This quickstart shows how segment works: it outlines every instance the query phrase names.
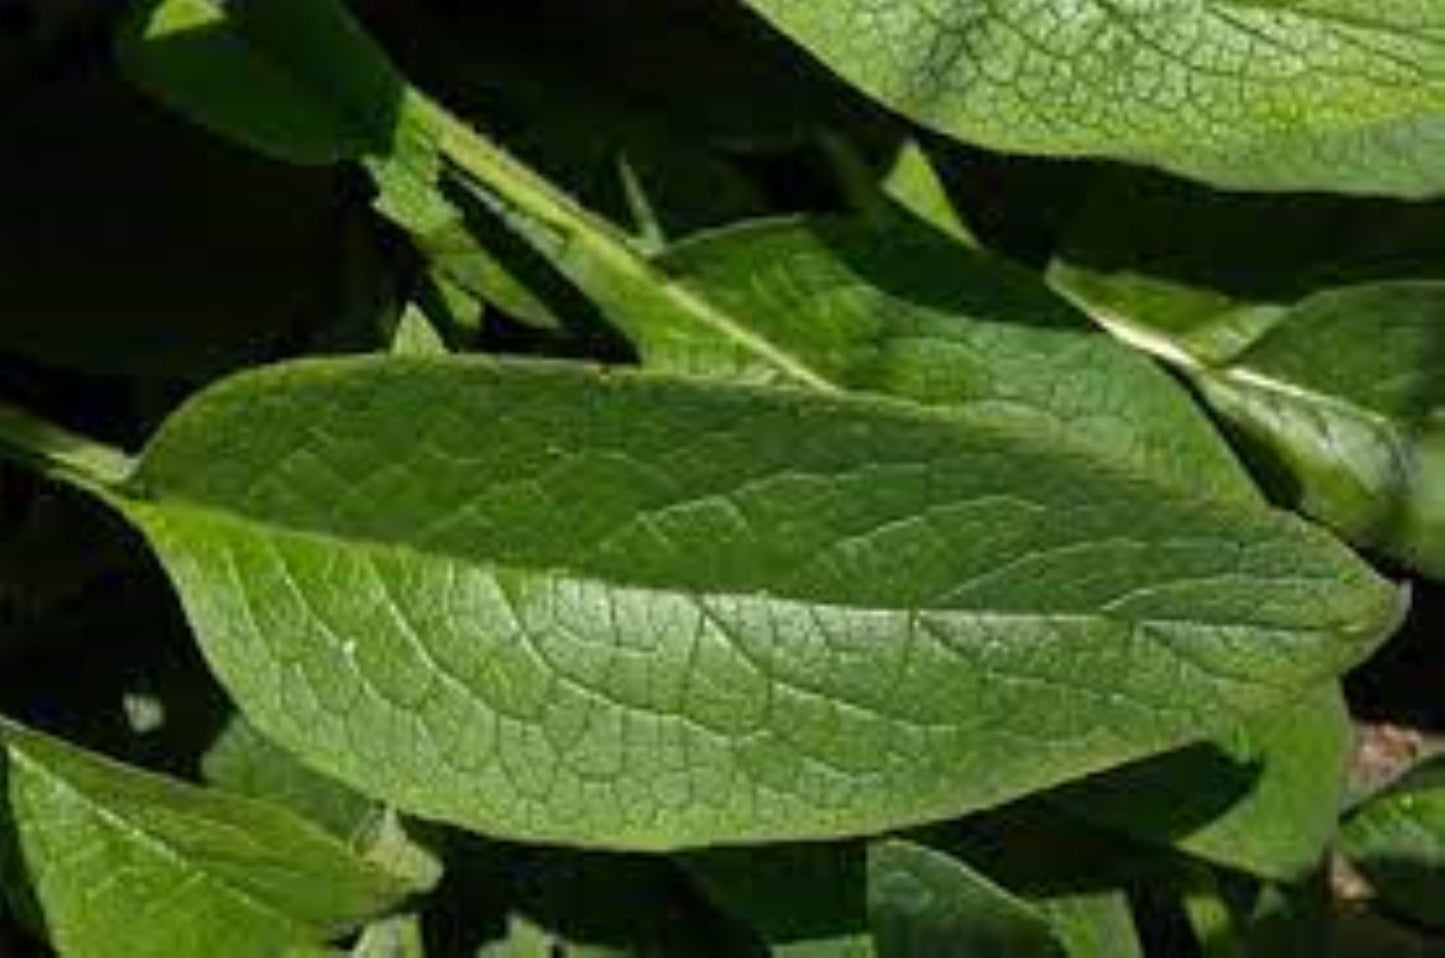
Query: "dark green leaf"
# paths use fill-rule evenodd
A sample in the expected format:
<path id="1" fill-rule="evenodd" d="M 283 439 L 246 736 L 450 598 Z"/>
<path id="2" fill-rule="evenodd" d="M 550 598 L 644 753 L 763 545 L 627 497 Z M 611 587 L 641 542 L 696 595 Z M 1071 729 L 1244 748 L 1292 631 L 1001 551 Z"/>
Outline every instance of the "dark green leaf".
<path id="1" fill-rule="evenodd" d="M 1439 115 L 1445 104 L 1441 43 L 1445 22 L 1438 8 L 1409 0 L 1315 0 L 1309 4 L 1262 5 L 1244 0 L 1159 4 L 1009 0 L 986 6 L 909 0 L 882 5 L 864 0 L 746 0 L 758 11 L 844 77 L 893 109 L 967 141 L 1000 150 L 1061 156 L 1102 156 L 1154 165 L 1227 187 L 1427 196 L 1445 191 Z"/>
<path id="2" fill-rule="evenodd" d="M 1148 841 L 1171 843 L 1184 851 L 1248 872 L 1289 883 L 1317 868 L 1335 831 L 1338 812 L 1343 800 L 1345 762 L 1351 742 L 1350 720 L 1338 687 L 1332 684 L 1275 713 L 1259 717 L 1206 744 L 1108 773 L 1057 793 L 1062 808 Z"/>
<path id="3" fill-rule="evenodd" d="M 7 894 L 35 913 L 59 953 L 77 956 L 114 956 L 120 942 L 126 955 L 235 955 L 278 954 L 289 947 L 321 943 L 395 903 L 413 888 L 356 857 L 344 845 L 302 820 L 274 806 L 190 786 L 118 764 L 6 722 L 0 728 L 6 755 L 5 784 L 11 831 Z"/>
<path id="4" fill-rule="evenodd" d="M 1397 620 L 1401 596 L 1319 531 L 1255 505 L 1194 497 L 1030 429 L 876 399 L 838 399 L 568 367 L 384 358 L 296 364 L 244 375 L 210 390 L 172 420 L 150 447 L 121 505 L 162 555 L 212 665 L 263 732 L 316 766 L 408 810 L 505 836 L 641 849 L 853 834 L 954 815 L 1196 739 L 1281 702 L 1358 661 Z"/>
<path id="5" fill-rule="evenodd" d="M 295 163 L 319 164 L 391 154 L 396 140 L 405 86 L 382 52 L 369 41 L 338 0 L 248 0 L 239 4 L 218 0 L 137 0 L 118 43 L 121 61 L 130 79 L 194 121 L 269 155 Z"/>
<path id="6" fill-rule="evenodd" d="M 1341 850 L 1366 877 L 1387 909 L 1434 928 L 1445 928 L 1445 759 L 1435 759 L 1419 767 L 1390 789 L 1359 808 L 1344 822 L 1340 838 Z"/>

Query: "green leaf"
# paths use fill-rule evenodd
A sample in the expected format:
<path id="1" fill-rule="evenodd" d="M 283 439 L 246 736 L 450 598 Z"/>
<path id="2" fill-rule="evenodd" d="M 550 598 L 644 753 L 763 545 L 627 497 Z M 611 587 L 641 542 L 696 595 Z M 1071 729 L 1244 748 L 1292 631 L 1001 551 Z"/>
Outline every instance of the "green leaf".
<path id="1" fill-rule="evenodd" d="M 667 271 L 817 379 L 847 390 L 864 390 L 941 406 L 968 407 L 999 420 L 1011 419 L 1067 440 L 1082 441 L 1185 487 L 1248 500 L 1254 488 L 1209 424 L 1168 375 L 1097 333 L 1084 316 L 1045 289 L 1034 276 L 1003 261 L 963 248 L 949 237 L 901 216 L 883 225 L 851 220 L 812 218 L 753 223 L 709 234 L 671 249 L 658 263 Z M 672 326 L 641 342 L 645 358 L 654 367 L 768 380 L 777 372 L 757 352 L 741 349 L 705 326 Z"/>
<path id="2" fill-rule="evenodd" d="M 1367 879 L 1385 907 L 1410 919 L 1435 928 L 1445 928 L 1445 759 L 1436 759 L 1418 767 L 1398 783 L 1357 810 L 1342 824 L 1339 848 Z"/>
<path id="3" fill-rule="evenodd" d="M 1048 921 L 1056 938 L 1062 942 L 1069 958 L 1144 958 L 1127 895 L 1120 890 L 1074 892 L 1031 900 L 1032 907 Z"/>
<path id="4" fill-rule="evenodd" d="M 1211 3 L 1132 4 L 1005 1 L 983 7 L 916 0 L 881 5 L 863 0 L 747 0 L 748 4 L 850 82 L 908 117 L 970 142 L 1005 151 L 1070 157 L 1097 156 L 1149 164 L 1229 188 L 1332 191 L 1421 197 L 1445 191 L 1439 115 L 1445 104 L 1444 18 L 1433 6 L 1405 0 L 1383 5 L 1373 0 L 1324 0 L 1286 5 L 1227 0 Z"/>
<path id="5" fill-rule="evenodd" d="M 201 767 L 204 779 L 210 784 L 235 793 L 286 807 L 325 828 L 340 839 L 350 842 L 369 826 L 380 813 L 379 803 L 305 766 L 289 753 L 265 738 L 243 716 L 236 716 L 226 727 L 203 757 Z"/>
<path id="6" fill-rule="evenodd" d="M 1044 917 L 1027 903 L 999 887 L 957 859 L 928 847 L 890 838 L 870 845 L 868 853 L 868 911 L 880 958 L 925 958 L 932 956 L 1008 955 L 1025 957 L 1066 955 L 1063 946 Z"/>
<path id="7" fill-rule="evenodd" d="M 119 59 L 130 80 L 198 123 L 275 158 L 302 164 L 321 164 L 392 153 L 405 86 L 380 49 L 368 39 L 338 0 L 247 0 L 242 4 L 217 0 L 137 0 L 118 39 Z"/>
<path id="8" fill-rule="evenodd" d="M 81 957 L 114 955 L 119 942 L 130 955 L 235 955 L 278 954 L 289 947 L 320 944 L 395 903 L 413 889 L 356 857 L 332 837 L 277 807 L 183 784 L 113 762 L 5 721 L 0 727 L 5 753 L 5 789 L 12 832 L 6 890 L 18 907 L 35 912 L 59 953 Z"/>
<path id="9" fill-rule="evenodd" d="M 1338 686 L 1333 683 L 1276 712 L 1255 718 L 1201 746 L 1114 771 L 1060 791 L 1056 800 L 1063 809 L 1151 842 L 1167 843 L 1198 856 L 1259 876 L 1286 882 L 1296 881 L 1318 867 L 1333 836 L 1344 793 L 1345 766 L 1351 743 L 1350 719 Z"/>
<path id="10" fill-rule="evenodd" d="M 1365 284 L 1317 293 L 1290 309 L 1260 309 L 1224 315 L 1202 333 L 1191 323 L 1189 339 L 1175 339 L 1101 310 L 1095 314 L 1121 334 L 1179 366 L 1195 383 L 1206 400 L 1249 440 L 1248 448 L 1263 477 L 1287 503 L 1329 525 L 1359 545 L 1381 550 L 1433 577 L 1445 576 L 1445 385 L 1438 372 L 1445 357 L 1445 282 L 1400 281 Z"/>
<path id="11" fill-rule="evenodd" d="M 238 376 L 209 390 L 171 419 L 149 448 L 120 505 L 145 532 L 174 580 L 211 665 L 261 731 L 309 763 L 404 809 L 505 837 L 647 849 L 855 834 L 956 815 L 1198 738 L 1288 699 L 1360 660 L 1399 617 L 1401 595 L 1322 533 L 1264 507 L 1191 496 L 1031 430 L 879 399 L 827 397 L 563 366 L 381 357 L 291 364 Z"/>

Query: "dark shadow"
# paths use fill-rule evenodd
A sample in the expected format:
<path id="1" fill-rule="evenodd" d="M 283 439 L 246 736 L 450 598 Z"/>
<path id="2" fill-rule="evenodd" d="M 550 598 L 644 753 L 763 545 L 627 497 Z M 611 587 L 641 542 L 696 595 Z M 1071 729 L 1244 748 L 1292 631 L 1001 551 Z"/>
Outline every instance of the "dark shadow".
<path id="1" fill-rule="evenodd" d="M 1153 842 L 1164 846 L 1193 832 L 1225 813 L 1253 790 L 1263 770 L 1260 763 L 1241 762 L 1210 743 L 1203 743 L 1122 766 L 1069 784 L 1047 793 L 1046 802 L 1066 815 L 1140 836 L 1147 836 Z"/>
<path id="2" fill-rule="evenodd" d="M 1099 164 L 1100 173 L 1086 203 L 1080 208 L 1061 250 L 1072 263 L 1099 271 L 1136 272 L 1214 289 L 1248 301 L 1292 302 L 1321 288 L 1399 277 L 1445 278 L 1445 201 L 1414 202 L 1308 193 L 1235 193 L 1220 191 L 1164 174 L 1115 164 Z"/>
<path id="3" fill-rule="evenodd" d="M 567 943 L 619 948 L 629 953 L 660 956 L 730 956 L 749 953 L 745 931 L 722 917 L 699 895 L 682 871 L 665 856 L 566 850 L 493 841 L 449 830 L 444 881 L 432 899 L 426 930 L 428 954 L 470 954 L 481 944 L 505 937 L 509 915 L 518 915 L 553 936 L 559 954 Z"/>
<path id="4" fill-rule="evenodd" d="M 1345 686 L 1352 712 L 1363 721 L 1398 725 L 1445 735 L 1445 699 L 1439 692 L 1445 688 L 1445 642 L 1441 641 L 1442 624 L 1445 620 L 1445 585 L 1427 580 L 1414 582 L 1412 608 L 1401 629 L 1368 661 L 1347 676 Z"/>
<path id="5" fill-rule="evenodd" d="M 0 347 L 49 365 L 104 373 L 201 379 L 280 356 L 305 327 L 330 321 L 336 303 L 331 282 L 341 243 L 339 208 L 348 201 L 341 179 L 333 170 L 296 168 L 265 160 L 174 115 L 125 84 L 102 48 L 79 54 L 0 101 L 0 273 Z"/>
<path id="6" fill-rule="evenodd" d="M 856 220 L 838 218 L 820 219 L 810 227 L 816 240 L 861 281 L 885 293 L 921 307 L 964 316 L 976 322 L 1058 329 L 1069 333 L 1095 329 L 1082 314 L 1046 288 L 1035 273 L 1000 258 L 968 249 L 951 236 L 898 208 L 872 229 L 866 229 Z"/>

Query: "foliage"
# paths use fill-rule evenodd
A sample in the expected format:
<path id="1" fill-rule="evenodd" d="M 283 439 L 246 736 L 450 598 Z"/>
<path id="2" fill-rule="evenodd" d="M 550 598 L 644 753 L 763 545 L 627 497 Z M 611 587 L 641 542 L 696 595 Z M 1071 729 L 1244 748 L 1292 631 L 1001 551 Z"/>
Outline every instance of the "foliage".
<path id="1" fill-rule="evenodd" d="M 1168 955 L 1423 950 L 1442 927 L 1445 833 L 1439 760 L 1399 774 L 1435 747 L 1445 519 L 1444 61 L 1438 0 L 1185 4 L 747 0 L 465 4 L 451 0 L 9 0 L 0 9 L 0 655 L 0 865 L 10 941 L 67 955 Z M 1381 771 L 1355 739 L 1394 721 L 1412 748 Z"/>

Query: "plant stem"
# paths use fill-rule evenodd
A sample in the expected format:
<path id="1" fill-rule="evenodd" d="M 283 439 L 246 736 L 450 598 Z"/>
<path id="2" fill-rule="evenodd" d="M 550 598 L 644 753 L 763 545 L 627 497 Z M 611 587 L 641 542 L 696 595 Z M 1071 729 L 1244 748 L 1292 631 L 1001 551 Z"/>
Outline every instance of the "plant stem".
<path id="1" fill-rule="evenodd" d="M 0 455 L 18 462 L 45 475 L 89 492 L 105 495 L 126 479 L 134 467 L 135 461 L 120 449 L 72 432 L 22 409 L 0 402 Z"/>
<path id="2" fill-rule="evenodd" d="M 680 320 L 700 323 L 742 347 L 799 383 L 821 391 L 836 392 L 838 388 L 823 376 L 735 320 L 711 302 L 655 265 L 626 233 L 593 214 L 441 106 L 413 90 L 410 107 L 435 140 L 438 150 L 481 190 L 518 231 L 610 316 L 636 337 L 645 352 L 648 335 Z"/>

